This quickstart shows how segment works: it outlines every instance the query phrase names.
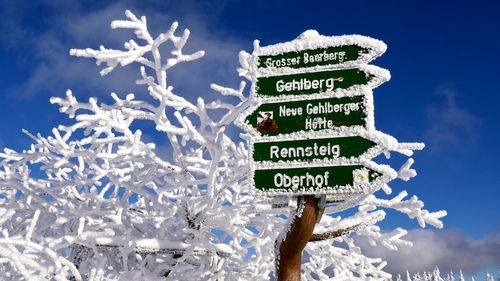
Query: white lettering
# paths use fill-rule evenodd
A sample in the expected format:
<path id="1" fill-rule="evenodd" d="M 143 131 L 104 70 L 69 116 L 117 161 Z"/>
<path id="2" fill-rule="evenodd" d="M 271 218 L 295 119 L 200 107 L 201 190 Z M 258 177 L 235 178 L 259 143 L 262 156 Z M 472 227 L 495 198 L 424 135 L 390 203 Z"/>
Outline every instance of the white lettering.
<path id="1" fill-rule="evenodd" d="M 279 80 L 276 84 L 276 89 L 278 92 L 282 92 L 284 90 L 283 83 L 284 85 L 284 81 L 283 80 Z"/>
<path id="2" fill-rule="evenodd" d="M 314 118 L 306 118 L 305 123 L 305 129 L 308 130 L 314 130 L 329 129 L 334 128 L 334 124 L 333 120 L 327 120 L 326 117 L 318 117 Z"/>
<path id="3" fill-rule="evenodd" d="M 269 159 L 290 160 L 296 160 L 308 158 L 325 158 L 332 159 L 340 157 L 341 151 L 340 145 L 329 142 L 320 146 L 317 142 L 314 142 L 310 145 L 301 145 L 286 147 L 280 147 L 279 143 L 276 145 L 271 145 L 269 148 Z"/>
<path id="4" fill-rule="evenodd" d="M 327 171 L 322 174 L 313 175 L 308 172 L 302 175 L 289 176 L 289 175 L 282 173 L 276 173 L 274 176 L 274 184 L 276 188 L 283 188 L 295 190 L 299 188 L 321 188 L 329 186 L 328 182 L 330 175 L 329 171 Z"/>
<path id="5" fill-rule="evenodd" d="M 270 147 L 270 158 L 272 159 L 274 154 L 275 159 L 276 158 L 280 158 L 279 154 L 278 156 L 279 148 L 279 147 L 274 145 Z"/>
<path id="6" fill-rule="evenodd" d="M 275 68 L 284 67 L 288 67 L 300 64 L 301 57 L 297 56 L 298 57 L 288 58 L 277 58 L 279 59 L 267 58 L 265 61 L 266 68 L 267 67 L 277 67 Z"/>
<path id="7" fill-rule="evenodd" d="M 318 79 L 310 80 L 306 78 L 302 78 L 298 80 L 293 79 L 287 83 L 283 80 L 278 80 L 275 85 L 276 91 L 280 93 L 284 91 L 288 92 L 295 91 L 311 90 L 326 91 L 333 91 L 335 87 L 335 81 L 343 81 L 343 77 L 336 78 L 332 77 L 327 79 Z"/>
<path id="8" fill-rule="evenodd" d="M 340 63 L 344 62 L 346 53 L 344 52 L 346 51 L 334 52 L 327 52 L 326 50 L 322 50 L 324 51 L 318 54 L 310 54 L 306 52 L 305 52 L 303 56 L 303 60 L 305 64 L 312 63 L 316 63 L 316 66 L 317 65 L 323 62 L 330 62 L 338 61 L 338 63 Z"/>
<path id="9" fill-rule="evenodd" d="M 326 101 L 326 102 L 308 103 L 306 106 L 306 112 L 308 115 L 321 114 L 339 113 L 343 111 L 344 115 L 349 115 L 351 112 L 360 110 L 360 104 L 359 102 L 355 103 L 335 104 L 330 103 L 332 102 Z"/>
<path id="10" fill-rule="evenodd" d="M 292 108 L 290 108 L 285 105 L 280 105 L 279 111 L 279 115 L 280 117 L 293 116 L 298 116 L 302 115 L 303 112 L 302 107 Z"/>

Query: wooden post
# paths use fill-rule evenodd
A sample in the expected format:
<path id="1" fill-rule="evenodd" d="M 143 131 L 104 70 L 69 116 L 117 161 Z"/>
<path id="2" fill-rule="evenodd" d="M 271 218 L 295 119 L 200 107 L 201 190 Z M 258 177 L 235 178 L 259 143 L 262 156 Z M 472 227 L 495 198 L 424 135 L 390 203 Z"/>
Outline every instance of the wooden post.
<path id="1" fill-rule="evenodd" d="M 277 275 L 278 281 L 301 281 L 301 259 L 303 250 L 312 236 L 319 213 L 319 209 L 318 204 L 320 199 L 311 195 L 299 197 L 299 208 L 303 207 L 302 213 L 294 218 L 289 218 L 294 220 L 286 236 L 279 246 L 279 260 L 277 266 Z"/>

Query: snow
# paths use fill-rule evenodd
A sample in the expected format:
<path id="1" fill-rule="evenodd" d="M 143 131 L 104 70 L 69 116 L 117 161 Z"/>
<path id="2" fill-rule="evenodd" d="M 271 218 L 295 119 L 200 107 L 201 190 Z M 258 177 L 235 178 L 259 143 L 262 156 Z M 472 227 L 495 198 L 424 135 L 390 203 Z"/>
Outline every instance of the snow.
<path id="1" fill-rule="evenodd" d="M 366 65 L 362 64 L 358 65 L 354 65 L 354 63 L 349 63 L 350 69 L 355 67 L 365 72 L 370 75 L 374 76 L 373 80 L 369 82 L 368 87 L 373 89 L 390 80 L 391 76 L 389 71 L 380 67 L 372 65 Z M 258 69 L 255 73 L 255 79 L 263 77 L 267 77 L 281 75 L 289 75 L 294 74 L 303 73 L 303 69 L 279 68 L 267 68 L 263 69 Z M 346 69 L 346 63 L 332 66 L 316 66 L 307 68 L 309 72 L 317 72 L 329 70 L 333 70 Z M 338 92 L 349 92 L 347 91 L 338 90 Z M 359 87 L 354 87 L 350 89 L 355 89 Z"/>
<path id="2" fill-rule="evenodd" d="M 379 243 L 392 250 L 396 250 L 402 246 L 412 246 L 411 242 L 401 239 L 408 233 L 400 228 L 384 233 L 374 224 L 385 218 L 385 213 L 377 208 L 391 208 L 406 214 L 411 218 L 416 218 L 422 228 L 427 222 L 440 229 L 443 225 L 440 219 L 446 215 L 445 211 L 430 212 L 424 209 L 423 203 L 415 196 L 406 201 L 407 192 L 403 191 L 390 200 L 377 199 L 374 194 L 381 188 L 387 194 L 393 193 L 388 183 L 397 178 L 407 181 L 417 174 L 411 167 L 414 161 L 411 157 L 397 171 L 386 165 L 379 165 L 370 160 L 383 152 L 388 159 L 393 151 L 409 157 L 416 151 L 425 148 L 424 143 L 401 143 L 393 137 L 376 130 L 375 126 L 372 90 L 391 78 L 387 70 L 366 64 L 386 51 L 386 44 L 371 38 L 355 35 L 326 37 L 313 30 L 307 30 L 296 39 L 289 42 L 261 47 L 259 41 L 255 40 L 253 53 L 240 52 L 241 67 L 238 73 L 251 81 L 250 97 L 253 101 L 252 105 L 236 120 L 238 125 L 247 131 L 250 153 L 250 165 L 252 169 L 251 183 L 256 196 L 290 196 L 327 194 L 330 201 L 339 203 L 327 205 L 321 222 L 317 225 L 315 233 L 327 237 L 328 233 L 348 229 L 368 238 L 372 245 Z M 253 125 L 246 122 L 246 118 L 262 104 L 329 98 L 351 97 L 364 96 L 365 126 L 343 126 L 315 131 L 298 130 L 297 132 L 272 136 L 259 136 Z M 333 240 L 341 241 L 347 245 L 347 249 L 333 246 L 332 242 L 322 242 L 310 243 L 306 248 L 310 260 L 304 265 L 303 276 L 304 280 L 329 280 L 331 275 L 324 272 L 334 272 L 335 280 L 365 280 L 370 279 L 385 280 L 391 277 L 381 270 L 385 265 L 385 261 L 363 257 L 359 262 L 360 250 L 353 244 L 353 240 L 344 236 Z M 379 177 L 368 183 L 363 181 L 344 186 L 330 186 L 312 189 L 301 189 L 295 190 L 272 188 L 273 184 L 269 181 L 270 189 L 256 190 L 254 180 L 256 170 L 326 167 L 354 165 L 360 164 L 379 173 Z M 325 159 L 314 159 L 310 161 L 253 161 L 254 144 L 259 143 L 300 140 L 311 140 L 347 136 L 361 136 L 377 144 L 358 157 Z M 272 76 L 354 68 L 360 69 L 376 77 L 366 85 L 309 94 L 297 95 L 259 96 L 256 85 L 259 78 Z M 258 67 L 258 57 L 265 55 L 277 55 L 311 49 L 354 44 L 371 49 L 369 54 L 356 60 L 327 65 L 297 68 L 287 67 Z M 332 218 L 330 215 L 359 205 L 358 212 L 347 218 Z M 288 231 L 286 226 L 277 241 L 281 241 Z M 292 216 L 287 225 L 289 226 L 296 216 Z M 323 253 L 330 253 L 327 257 Z"/>
<path id="3" fill-rule="evenodd" d="M 336 194 L 340 194 L 361 193 L 370 193 L 379 189 L 382 185 L 386 184 L 397 177 L 397 172 L 387 165 L 380 165 L 368 160 L 335 159 L 330 161 L 318 161 L 313 163 L 307 162 L 301 162 L 283 163 L 279 164 L 273 163 L 273 165 L 258 163 L 255 164 L 255 169 L 262 170 L 277 168 L 283 169 L 305 167 L 305 168 L 343 166 L 361 165 L 374 171 L 380 174 L 377 178 L 369 182 L 356 182 L 352 185 L 328 186 L 311 189 L 302 188 L 292 191 L 288 189 L 272 188 L 274 189 L 262 191 L 255 188 L 253 188 L 256 195 L 261 196 L 269 195 L 268 196 L 284 195 L 292 193 L 295 195 Z M 254 174 L 252 174 L 251 180 L 252 178 L 251 186 L 255 187 L 254 178 Z M 271 180 L 270 180 L 269 183 L 271 187 Z"/>
<path id="4" fill-rule="evenodd" d="M 54 128 L 50 137 L 24 132 L 34 141 L 30 147 L 19 152 L 7 148 L 0 152 L 0 279 L 46 280 L 48 276 L 55 280 L 164 280 L 163 276 L 170 280 L 268 280 L 276 262 L 275 248 L 287 232 L 292 220 L 302 213 L 295 195 L 313 193 L 305 189 L 292 196 L 265 196 L 252 189 L 252 170 L 256 167 L 264 169 L 293 166 L 361 165 L 380 173 L 370 184 L 360 179 L 355 186 L 324 187 L 334 204 L 327 200 L 323 217 L 316 227 L 316 234 L 353 227 L 352 233 L 369 238 L 371 242 L 394 249 L 411 244 L 403 239 L 406 232 L 400 228 L 385 233 L 375 224 L 386 216 L 382 209 L 394 209 L 418 221 L 423 228 L 427 223 L 440 228 L 445 211 L 429 212 L 416 196 L 410 197 L 403 191 L 391 199 L 376 198 L 379 188 L 390 194 L 389 181 L 398 178 L 406 180 L 416 175 L 411 158 L 398 169 L 375 163 L 370 159 L 382 153 L 398 152 L 409 157 L 425 146 L 420 143 L 402 143 L 390 136 L 376 130 L 373 118 L 373 89 L 390 78 L 389 71 L 366 64 L 386 51 L 386 45 L 378 40 L 358 35 L 324 36 L 309 30 L 293 41 L 264 47 L 255 42 L 253 54 L 241 52 L 239 73 L 253 82 L 248 90 L 243 80 L 237 89 L 212 84 L 211 88 L 222 97 L 229 96 L 236 102 L 198 100 L 193 103 L 176 94 L 166 75 L 174 67 L 201 58 L 205 52 L 182 53 L 191 33 L 186 29 L 176 36 L 179 23 L 174 22 L 167 31 L 154 36 L 149 33 L 146 19 L 126 10 L 126 19 L 112 22 L 111 27 L 130 29 L 137 37 L 124 43 L 124 50 L 115 50 L 101 46 L 97 49 L 71 49 L 70 55 L 94 59 L 103 67 L 100 74 L 105 75 L 118 68 L 136 64 L 141 66 L 139 84 L 144 86 L 150 96 L 143 99 L 142 95 L 111 93 L 112 104 L 100 103 L 95 97 L 83 102 L 69 89 L 64 96 L 49 99 L 71 120 Z M 355 44 L 370 50 L 356 61 L 335 64 L 335 70 L 357 66 L 377 77 L 367 86 L 315 94 L 307 98 L 355 96 L 365 96 L 366 127 L 340 127 L 314 133 L 302 131 L 284 137 L 288 140 L 306 137 L 319 138 L 360 135 L 378 144 L 359 159 L 342 158 L 305 163 L 255 163 L 252 159 L 252 144 L 261 141 L 275 141 L 284 136 L 258 138 L 249 133 L 243 136 L 250 142 L 238 142 L 229 136 L 226 129 L 237 121 L 245 128 L 244 118 L 261 102 L 281 102 L 304 97 L 256 97 L 255 80 L 259 77 L 272 74 L 270 69 L 258 69 L 255 63 L 256 56 L 350 44 Z M 383 271 L 384 260 L 364 256 L 349 234 L 332 239 L 308 244 L 305 251 L 308 258 L 303 265 L 303 279 L 308 280 L 387 280 L 391 275 Z M 148 142 L 136 125 L 138 120 L 150 123 L 156 130 L 156 137 L 166 139 L 172 152 L 171 161 L 161 157 L 154 143 Z M 173 51 L 168 58 L 159 51 L 161 44 L 171 44 Z M 338 212 L 357 207 L 356 211 L 348 217 L 336 216 Z M 293 73 L 298 70 L 282 68 L 273 73 Z M 309 71 L 323 71 L 327 67 L 311 67 Z M 212 114 L 213 110 L 224 111 L 223 116 Z"/>
<path id="5" fill-rule="evenodd" d="M 269 55 L 276 55 L 288 52 L 295 52 L 304 50 L 352 45 L 363 47 L 368 49 L 368 52 L 363 54 L 356 60 L 338 64 L 337 67 L 350 67 L 368 63 L 383 54 L 387 48 L 386 44 L 379 40 L 364 36 L 359 35 L 325 36 L 321 35 L 315 30 L 307 30 L 292 41 L 261 47 L 260 48 L 258 39 L 254 43 L 254 51 L 251 57 L 255 61 L 258 56 Z M 317 70 L 328 68 L 328 66 L 314 68 Z M 283 70 L 292 70 L 286 68 Z"/>
<path id="6" fill-rule="evenodd" d="M 371 65 L 367 65 L 368 62 L 385 52 L 386 46 L 383 42 L 367 37 L 357 35 L 339 36 L 321 36 L 316 30 L 307 30 L 296 39 L 288 42 L 262 47 L 255 43 L 252 55 L 240 52 L 240 61 L 242 61 L 242 68 L 238 71 L 253 82 L 250 92 L 250 98 L 254 102 L 236 119 L 236 124 L 248 132 L 250 152 L 250 165 L 252 169 L 251 184 L 256 195 L 279 195 L 292 194 L 296 195 L 315 194 L 339 194 L 339 199 L 345 198 L 344 194 L 372 193 L 392 180 L 398 175 L 406 180 L 416 175 L 409 167 L 403 166 L 398 174 L 391 168 L 376 164 L 368 160 L 383 152 L 388 156 L 390 151 L 395 151 L 410 156 L 414 150 L 422 149 L 424 145 L 420 143 L 401 144 L 394 138 L 375 130 L 373 94 L 371 90 L 390 79 L 390 71 Z M 340 126 L 314 131 L 301 130 L 291 133 L 272 136 L 260 136 L 253 124 L 249 124 L 245 118 L 250 115 L 262 104 L 279 104 L 286 102 L 332 98 L 353 97 L 362 95 L 365 120 L 365 126 Z M 314 167 L 342 166 L 360 164 L 366 164 L 384 175 L 368 184 L 362 184 L 339 186 L 332 186 L 311 190 L 302 188 L 297 191 L 292 191 L 285 189 L 256 190 L 253 180 L 256 170 L 283 168 Z M 317 159 L 308 162 L 292 161 L 280 161 L 276 163 L 253 161 L 253 143 L 288 140 L 299 140 L 332 137 L 352 136 L 358 135 L 377 143 L 376 147 L 356 158 L 323 160 Z M 375 77 L 366 85 L 357 85 L 344 89 L 339 88 L 329 91 L 298 95 L 259 96 L 256 86 L 259 77 L 305 73 L 312 73 L 323 70 L 349 69 L 355 67 Z M 294 69 L 287 67 L 278 68 L 272 67 L 263 69 L 257 68 L 257 57 L 264 55 L 276 55 L 294 51 L 306 50 L 323 47 L 354 45 L 368 48 L 370 51 L 366 56 L 354 61 L 332 65 L 307 67 Z"/>
<path id="7" fill-rule="evenodd" d="M 144 85 L 153 101 L 146 101 L 133 94 L 122 95 L 112 93 L 113 104 L 100 103 L 94 97 L 83 103 L 69 89 L 64 97 L 54 97 L 50 100 L 72 119 L 72 124 L 55 127 L 49 137 L 27 133 L 34 141 L 30 149 L 20 152 L 6 149 L 0 156 L 0 191 L 4 197 L 0 207 L 1 219 L 0 256 L 10 262 L 0 264 L 1 272 L 35 281 L 36 274 L 53 274 L 56 279 L 87 276 L 93 280 L 123 280 L 127 278 L 153 280 L 169 271 L 168 277 L 176 280 L 252 278 L 250 276 L 261 276 L 272 269 L 271 256 L 265 252 L 249 260 L 244 259 L 250 249 L 273 244 L 275 239 L 256 239 L 261 236 L 277 236 L 267 226 L 284 224 L 284 220 L 273 216 L 277 213 L 269 209 L 270 215 L 259 217 L 258 201 L 250 195 L 245 179 L 248 173 L 247 152 L 244 143 L 236 143 L 225 134 L 225 130 L 248 104 L 248 100 L 243 94 L 245 83 L 241 82 L 239 91 L 214 85 L 213 89 L 222 94 L 236 96 L 241 102 L 235 105 L 223 102 L 207 103 L 201 98 L 194 104 L 175 94 L 167 79 L 167 71 L 178 64 L 195 60 L 203 56 L 203 50 L 186 55 L 182 51 L 190 34 L 186 29 L 180 37 L 175 34 L 179 24 L 174 22 L 167 31 L 154 37 L 148 31 L 145 18 L 137 18 L 127 10 L 127 19 L 113 22 L 111 27 L 132 29 L 139 40 L 129 40 L 124 44 L 125 50 L 113 50 L 102 46 L 98 49 L 74 49 L 69 52 L 76 56 L 93 58 L 104 67 L 100 74 L 105 75 L 117 67 L 141 64 L 139 84 Z M 158 137 L 169 140 L 174 156 L 171 162 L 159 156 L 154 143 L 145 142 L 141 131 L 133 128 L 137 119 L 153 123 L 158 132 Z M 164 58 L 159 51 L 160 44 L 173 43 L 174 50 L 171 58 Z M 220 119 L 212 119 L 209 110 L 223 108 L 227 111 Z M 32 170 L 37 166 L 41 167 L 40 176 L 33 176 Z M 269 266 L 260 268 L 254 266 L 266 260 Z M 30 259 L 18 259 L 24 254 L 29 255 Z M 166 114 L 169 109 L 174 109 L 174 115 Z M 260 205 L 271 206 L 265 199 Z M 14 240 L 17 248 L 9 250 Z"/>

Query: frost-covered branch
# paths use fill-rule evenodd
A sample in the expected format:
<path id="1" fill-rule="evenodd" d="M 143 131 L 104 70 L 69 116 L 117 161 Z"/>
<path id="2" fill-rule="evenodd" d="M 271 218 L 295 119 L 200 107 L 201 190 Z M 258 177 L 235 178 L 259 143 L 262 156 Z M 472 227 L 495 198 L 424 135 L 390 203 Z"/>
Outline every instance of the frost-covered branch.
<path id="1" fill-rule="evenodd" d="M 229 135 L 234 120 L 257 101 L 249 95 L 244 81 L 236 89 L 211 84 L 218 98 L 208 101 L 202 98 L 191 101 L 177 94 L 168 80 L 168 71 L 182 63 L 197 60 L 205 54 L 202 50 L 186 55 L 183 50 L 191 33 L 186 29 L 176 36 L 179 24 L 175 22 L 164 32 L 154 36 L 149 32 L 146 19 L 125 11 L 126 20 L 112 21 L 111 28 L 131 29 L 136 37 L 125 42 L 123 50 L 108 49 L 101 45 L 98 49 L 71 49 L 70 55 L 95 59 L 98 64 L 105 64 L 100 75 L 106 75 L 119 66 L 139 65 L 139 79 L 135 82 L 146 87 L 149 96 L 142 99 L 132 94 L 111 93 L 111 103 L 100 103 L 95 97 L 81 102 L 69 89 L 64 97 L 53 97 L 50 101 L 71 119 L 69 124 L 56 126 L 49 137 L 24 131 L 34 141 L 30 147 L 22 151 L 4 149 L 0 156 L 0 279 L 61 280 L 267 280 L 274 268 L 275 259 L 273 249 L 287 218 L 298 213 L 292 199 L 275 198 L 255 197 L 250 189 L 250 175 L 249 151 L 246 143 L 233 140 Z M 391 249 L 410 244 L 401 238 L 407 233 L 402 228 L 383 234 L 376 224 L 386 216 L 382 208 L 394 209 L 417 219 L 422 227 L 427 223 L 440 227 L 445 211 L 429 212 L 416 196 L 405 201 L 406 191 L 388 200 L 365 194 L 354 196 L 345 201 L 328 205 L 312 240 L 306 248 L 308 259 L 303 266 L 304 280 L 386 280 L 391 276 L 382 270 L 386 263 L 380 259 L 366 257 L 348 234 L 353 233 L 368 237 L 371 244 L 381 244 Z M 409 157 L 425 145 L 418 143 L 402 143 L 384 134 L 373 132 L 384 148 L 385 156 L 395 151 Z M 416 175 L 411 157 L 398 171 L 387 168 L 392 178 L 407 180 Z M 253 55 L 241 51 L 239 75 L 252 78 L 254 70 Z M 334 214 L 358 206 L 358 212 L 342 219 Z M 146 136 L 137 128 L 148 121 L 155 130 Z M 169 44 L 173 51 L 167 56 L 159 51 L 164 44 Z M 379 186 L 387 195 L 392 192 L 389 185 Z M 167 144 L 160 147 L 153 142 L 166 140 Z M 228 102 L 226 97 L 236 98 L 236 103 Z"/>
<path id="2" fill-rule="evenodd" d="M 385 212 L 381 211 L 370 213 L 363 216 L 353 217 L 342 220 L 335 224 L 327 230 L 320 233 L 314 233 L 309 241 L 312 242 L 330 239 L 342 236 L 351 232 L 359 230 L 365 228 L 370 225 L 372 225 L 384 219 L 385 217 Z"/>
<path id="3" fill-rule="evenodd" d="M 442 228 L 443 224 L 440 219 L 448 214 L 444 210 L 433 212 L 424 209 L 424 203 L 415 195 L 407 200 L 402 200 L 409 195 L 406 191 L 403 191 L 395 197 L 389 200 L 379 199 L 372 195 L 365 199 L 362 203 L 364 205 L 359 209 L 364 211 L 369 209 L 373 209 L 377 207 L 390 208 L 398 211 L 402 213 L 407 214 L 409 218 L 413 219 L 416 218 L 418 222 L 421 227 L 425 227 L 426 223 L 428 223 L 438 228 Z"/>
<path id="4" fill-rule="evenodd" d="M 311 273 L 334 271 L 336 270 L 334 279 L 324 276 L 319 280 L 366 280 L 366 278 L 373 278 L 377 280 L 385 280 L 390 278 L 381 271 L 385 264 L 382 260 L 363 256 L 360 248 L 354 246 L 354 242 L 348 238 L 351 233 L 367 238 L 370 245 L 374 246 L 379 244 L 391 250 L 396 250 L 400 247 L 412 246 L 411 242 L 403 239 L 408 232 L 400 227 L 388 232 L 384 232 L 375 224 L 385 218 L 385 212 L 379 208 L 393 209 L 406 214 L 411 218 L 416 218 L 422 228 L 427 223 L 439 228 L 443 227 L 440 218 L 446 215 L 446 211 L 430 212 L 424 208 L 424 203 L 414 196 L 408 200 L 403 200 L 407 195 L 406 190 L 389 200 L 377 198 L 377 189 L 370 194 L 362 194 L 350 197 L 346 200 L 333 204 L 327 204 L 322 220 L 317 226 L 311 241 L 317 241 L 305 249 L 310 255 L 311 262 L 317 266 L 314 272 L 311 267 Z M 396 152 L 409 157 L 413 155 L 413 151 L 424 149 L 424 143 L 400 143 L 394 137 L 374 132 L 373 138 L 385 148 L 383 152 L 386 158 L 391 158 L 391 152 Z M 341 267 L 349 264 L 352 265 L 351 256 L 353 252 L 348 251 L 344 254 L 335 254 L 334 262 L 343 266 L 334 265 L 321 256 L 320 252 L 315 251 L 316 244 L 322 243 L 330 251 L 343 253 L 337 246 L 330 246 L 341 241 L 345 242 L 349 250 L 359 253 L 360 264 L 372 268 L 370 269 L 355 267 L 348 269 Z M 406 181 L 415 176 L 416 172 L 412 167 L 413 159 L 409 158 L 397 171 L 393 171 L 396 178 Z M 346 217 L 332 217 L 335 214 L 355 207 L 359 208 L 356 213 Z M 393 190 L 386 184 L 378 187 L 389 196 Z M 353 273 L 367 277 L 358 279 Z M 378 273 L 383 274 L 376 277 Z"/>
<path id="5" fill-rule="evenodd" d="M 141 65 L 138 84 L 145 85 L 152 99 L 142 100 L 131 94 L 124 96 L 112 93 L 112 104 L 99 103 L 94 97 L 83 103 L 69 91 L 62 97 L 50 98 L 74 123 L 52 129 L 52 137 L 26 132 L 33 140 L 31 147 L 21 152 L 6 149 L 0 153 L 0 209 L 4 214 L 0 220 L 5 242 L 21 236 L 24 243 L 38 243 L 31 256 L 22 257 L 6 245 L 0 253 L 2 271 L 14 276 L 16 272 L 30 280 L 42 273 L 41 268 L 59 270 L 61 278 L 77 278 L 77 272 L 85 280 L 152 280 L 166 274 L 174 280 L 251 278 L 265 275 L 273 265 L 259 267 L 255 265 L 270 263 L 272 257 L 259 248 L 273 245 L 273 239 L 259 239 L 276 236 L 272 229 L 283 224 L 283 219 L 271 214 L 261 217 L 255 206 L 261 204 L 251 195 L 246 176 L 248 172 L 248 152 L 244 143 L 236 143 L 226 135 L 227 126 L 250 104 L 244 94 L 245 83 L 241 83 L 238 90 L 217 86 L 211 86 L 223 97 L 231 94 L 241 101 L 235 105 L 223 101 L 205 102 L 201 97 L 193 103 L 176 94 L 167 80 L 167 71 L 181 63 L 195 60 L 203 56 L 203 50 L 188 55 L 182 52 L 190 34 L 187 29 L 179 36 L 175 35 L 178 26 L 175 22 L 167 31 L 155 37 L 149 33 L 145 17 L 137 18 L 127 10 L 125 20 L 112 22 L 112 28 L 131 28 L 139 41 L 129 40 L 124 44 L 125 50 L 97 49 L 73 49 L 70 53 L 76 56 L 93 58 L 107 66 L 100 72 L 103 76 L 118 67 L 136 63 Z M 155 143 L 145 142 L 142 130 L 134 129 L 138 120 L 152 122 L 158 133 L 153 139 L 167 138 L 172 157 L 161 156 Z M 173 44 L 172 57 L 163 57 L 159 50 L 160 44 Z M 226 110 L 222 118 L 214 119 L 211 110 Z M 50 259 L 35 258 L 48 254 L 52 255 Z M 255 254 L 251 258 L 247 257 L 252 250 Z"/>

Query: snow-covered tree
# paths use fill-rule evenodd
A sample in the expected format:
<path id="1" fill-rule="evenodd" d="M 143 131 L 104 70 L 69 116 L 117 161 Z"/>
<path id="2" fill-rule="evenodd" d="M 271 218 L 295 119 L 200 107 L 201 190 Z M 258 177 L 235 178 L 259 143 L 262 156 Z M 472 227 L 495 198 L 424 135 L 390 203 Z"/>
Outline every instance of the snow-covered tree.
<path id="1" fill-rule="evenodd" d="M 439 270 L 438 266 L 431 272 L 433 273 L 424 271 L 422 274 L 418 272 L 414 273 L 412 278 L 408 272 L 407 271 L 406 277 L 406 281 L 417 281 L 428 280 L 432 281 L 436 280 L 443 281 L 451 281 L 455 280 L 455 275 L 452 271 L 444 277 L 442 277 L 439 271 Z M 490 273 L 488 272 L 485 277 L 487 277 L 483 280 L 487 281 L 494 280 L 494 276 Z M 458 280 L 460 281 L 464 281 L 466 280 L 462 272 L 462 270 L 459 271 Z M 470 280 L 474 281 L 476 279 L 472 276 Z"/>
<path id="2" fill-rule="evenodd" d="M 455 273 L 454 275 L 453 271 L 449 271 L 451 272 L 447 275 L 448 280 L 451 281 L 455 281 Z"/>
<path id="3" fill-rule="evenodd" d="M 464 278 L 462 270 L 460 270 L 459 277 L 459 281 L 465 281 L 465 278 Z"/>
<path id="4" fill-rule="evenodd" d="M 409 271 L 406 271 L 406 281 L 412 281 L 412 279 L 410 275 Z"/>
<path id="5" fill-rule="evenodd" d="M 64 97 L 50 98 L 72 121 L 71 125 L 58 125 L 49 137 L 26 132 L 33 140 L 31 147 L 20 152 L 6 148 L 0 155 L 0 280 L 266 280 L 271 278 L 275 269 L 275 242 L 289 223 L 288 218 L 300 217 L 304 202 L 292 198 L 286 199 L 286 208 L 273 208 L 278 199 L 254 196 L 250 189 L 248 151 L 246 140 L 229 137 L 228 128 L 241 113 L 256 101 L 246 94 L 245 81 L 236 90 L 212 84 L 212 89 L 221 95 L 235 97 L 238 102 L 232 103 L 219 99 L 209 102 L 200 97 L 194 103 L 175 93 L 167 78 L 169 69 L 181 63 L 190 62 L 203 57 L 204 51 L 184 55 L 183 49 L 190 34 L 187 29 L 177 36 L 178 23 L 174 22 L 167 31 L 154 37 L 149 33 L 145 17 L 138 18 L 128 10 L 125 19 L 113 21 L 110 27 L 132 29 L 138 39 L 125 42 L 123 50 L 108 49 L 101 45 L 98 49 L 73 49 L 70 55 L 92 58 L 105 66 L 100 73 L 105 76 L 116 68 L 136 64 L 140 65 L 140 77 L 137 83 L 146 87 L 148 95 L 139 100 L 134 94 L 111 94 L 113 102 L 105 104 L 92 97 L 86 102 L 78 100 L 69 89 Z M 418 198 L 402 191 L 392 199 L 382 199 L 373 194 L 357 195 L 339 204 L 330 204 L 316 227 L 316 234 L 305 249 L 307 258 L 304 262 L 302 275 L 305 280 L 389 280 L 391 275 L 383 271 L 385 260 L 365 256 L 350 234 L 367 237 L 371 245 L 381 244 L 392 251 L 412 243 L 403 239 L 407 231 L 400 228 L 384 233 L 376 223 L 384 219 L 386 214 L 381 208 L 393 209 L 406 214 L 424 227 L 427 223 L 440 228 L 445 211 L 429 212 Z M 166 138 L 172 155 L 160 155 L 154 143 L 146 142 L 139 127 L 146 122 L 151 122 L 157 131 L 153 139 Z M 386 155 L 393 151 L 409 156 L 423 145 L 401 143 L 389 138 Z M 411 167 L 413 160 L 409 159 L 394 176 L 406 180 L 417 174 Z M 240 75 L 244 76 L 253 71 L 247 61 L 249 54 L 242 51 Z M 160 50 L 160 45 L 171 44 L 171 56 L 167 57 Z M 354 214 L 342 218 L 338 213 L 351 208 L 357 208 Z M 379 187 L 387 194 L 392 194 L 388 185 Z M 186 83 L 196 83 L 196 77 L 186 77 Z"/>
<path id="6" fill-rule="evenodd" d="M 443 281 L 443 277 L 442 279 L 441 274 L 439 268 L 439 267 L 436 266 L 432 273 L 432 279 L 430 280 L 435 281 Z"/>

